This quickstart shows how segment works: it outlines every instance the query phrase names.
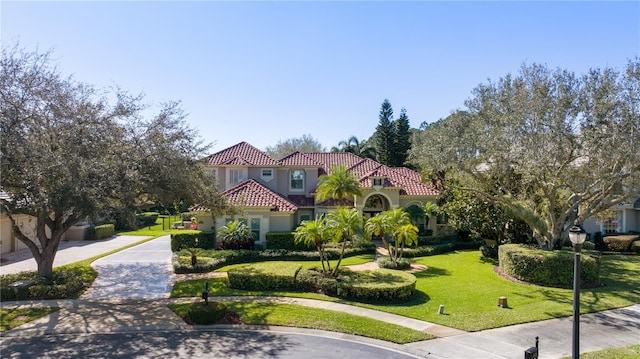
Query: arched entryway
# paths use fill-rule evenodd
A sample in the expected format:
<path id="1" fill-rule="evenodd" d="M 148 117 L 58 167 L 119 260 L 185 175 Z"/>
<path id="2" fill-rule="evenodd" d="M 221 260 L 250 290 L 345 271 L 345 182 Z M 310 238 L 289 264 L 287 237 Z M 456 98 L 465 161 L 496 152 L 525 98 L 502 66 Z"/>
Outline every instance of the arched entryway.
<path id="1" fill-rule="evenodd" d="M 363 215 L 365 219 L 372 217 L 379 213 L 389 209 L 390 205 L 389 200 L 385 196 L 377 194 L 373 194 L 365 200 L 365 204 L 363 210 Z"/>

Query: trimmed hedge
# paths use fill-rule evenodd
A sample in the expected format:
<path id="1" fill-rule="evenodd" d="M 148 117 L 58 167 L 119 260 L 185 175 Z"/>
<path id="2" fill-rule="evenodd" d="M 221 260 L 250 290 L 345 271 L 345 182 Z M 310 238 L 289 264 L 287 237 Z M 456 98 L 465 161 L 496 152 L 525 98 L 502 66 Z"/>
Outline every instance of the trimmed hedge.
<path id="1" fill-rule="evenodd" d="M 377 264 L 379 268 L 385 268 L 389 269 L 402 270 L 409 269 L 411 266 L 411 262 L 408 258 L 403 258 L 399 259 L 395 264 L 389 256 L 382 256 L 377 259 Z"/>
<path id="2" fill-rule="evenodd" d="M 295 289 L 295 279 L 302 266 L 295 263 L 257 263 L 232 269 L 227 272 L 229 283 L 229 287 L 237 289 L 256 290 L 290 290 Z"/>
<path id="3" fill-rule="evenodd" d="M 225 315 L 227 311 L 227 306 L 223 303 L 215 301 L 210 301 L 206 306 L 204 302 L 196 302 L 191 304 L 187 312 L 187 316 L 194 324 L 201 325 L 210 325 L 215 324 L 221 320 Z"/>
<path id="4" fill-rule="evenodd" d="M 371 271 L 346 272 L 337 279 L 337 296 L 360 301 L 375 302 L 405 301 L 411 299 L 415 293 L 416 277 L 410 273 L 389 269 L 379 269 Z"/>
<path id="5" fill-rule="evenodd" d="M 503 269 L 505 273 L 520 280 L 545 286 L 571 287 L 573 283 L 574 255 L 572 251 L 565 250 L 545 251 L 517 244 L 504 244 L 499 247 L 499 266 Z M 580 273 L 581 285 L 596 283 L 599 280 L 600 258 L 583 252 L 581 256 L 581 269 Z"/>
<path id="6" fill-rule="evenodd" d="M 83 283 L 83 277 L 84 273 L 82 268 L 72 267 L 62 267 L 54 269 L 52 278 L 49 280 L 38 276 L 37 272 L 26 272 L 14 274 L 9 274 L 0 276 L 0 301 L 34 299 L 60 299 L 75 298 L 91 284 L 89 283 Z M 23 287 L 18 289 L 10 288 L 9 285 L 15 281 L 33 281 L 35 283 L 28 287 Z"/>
<path id="7" fill-rule="evenodd" d="M 640 254 L 640 240 L 636 241 L 634 241 L 631 245 L 630 251 Z"/>
<path id="8" fill-rule="evenodd" d="M 634 241 L 640 239 L 638 235 L 609 235 L 604 237 L 603 241 L 605 245 L 607 250 L 618 252 L 627 252 L 631 250 L 631 246 Z"/>
<path id="9" fill-rule="evenodd" d="M 266 238 L 266 249 L 281 249 L 295 251 L 309 251 L 316 250 L 314 246 L 303 243 L 295 243 L 294 236 L 294 232 L 288 231 L 278 232 L 272 231 L 274 232 L 268 232 L 265 234 Z"/>
<path id="10" fill-rule="evenodd" d="M 418 246 L 431 245 L 435 245 L 454 242 L 461 240 L 457 234 L 439 234 L 441 235 L 429 236 L 418 236 Z"/>
<path id="11" fill-rule="evenodd" d="M 88 240 L 94 240 L 106 238 L 111 237 L 115 232 L 115 228 L 114 224 L 104 224 L 90 227 L 89 226 L 87 237 Z"/>
<path id="12" fill-rule="evenodd" d="M 191 266 L 191 254 L 184 248 L 173 255 L 173 265 L 175 274 L 209 272 L 221 267 L 232 264 L 249 263 L 255 262 L 288 260 L 295 261 L 319 261 L 319 259 L 317 251 L 298 251 L 276 250 L 253 251 L 251 250 L 207 250 L 198 255 L 198 264 L 195 266 Z M 362 254 L 371 254 L 375 253 L 375 244 L 371 243 L 363 243 L 356 247 L 346 247 L 344 257 L 349 257 Z M 327 247 L 326 252 L 328 258 L 334 260 L 339 258 L 340 249 L 336 247 Z"/>
<path id="13" fill-rule="evenodd" d="M 207 231 L 209 232 L 194 230 L 186 230 L 178 234 L 171 234 L 171 249 L 174 253 L 184 249 L 190 248 L 213 249 L 215 248 L 215 244 L 216 236 L 214 232 Z"/>

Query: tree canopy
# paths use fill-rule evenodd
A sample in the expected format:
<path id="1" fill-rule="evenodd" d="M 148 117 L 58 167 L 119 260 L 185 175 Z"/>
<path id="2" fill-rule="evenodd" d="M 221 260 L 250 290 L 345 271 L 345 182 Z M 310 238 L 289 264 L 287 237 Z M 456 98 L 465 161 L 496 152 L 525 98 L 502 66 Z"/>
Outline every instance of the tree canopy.
<path id="1" fill-rule="evenodd" d="M 208 149 L 185 122 L 185 116 L 178 102 L 164 103 L 158 114 L 149 118 L 143 115 L 149 109 L 142 101 L 142 96 L 132 96 L 121 90 L 111 92 L 96 89 L 89 85 L 61 75 L 50 59 L 50 53 L 29 52 L 17 46 L 3 48 L 0 63 L 0 164 L 1 168 L 0 187 L 7 195 L 0 198 L 1 209 L 11 219 L 16 237 L 30 249 L 38 265 L 39 275 L 51 277 L 54 258 L 61 238 L 70 227 L 86 218 L 93 219 L 120 210 L 133 216 L 136 209 L 145 205 L 178 201 L 197 202 L 212 206 L 220 202 L 213 176 L 205 170 L 201 160 Z M 18 225 L 16 218 L 20 215 L 29 215 L 35 230 Z"/>
<path id="2" fill-rule="evenodd" d="M 309 134 L 306 134 L 299 138 L 291 138 L 284 141 L 279 141 L 275 146 L 268 146 L 265 150 L 269 155 L 275 158 L 283 157 L 297 151 L 304 152 L 325 152 L 326 150 L 319 141 L 315 139 Z"/>
<path id="3" fill-rule="evenodd" d="M 537 241 L 542 247 L 553 248 L 574 221 L 581 222 L 615 205 L 629 200 L 640 194 L 640 65 L 637 58 L 630 61 L 622 72 L 609 68 L 591 70 L 580 76 L 568 71 L 536 64 L 522 67 L 517 76 L 510 75 L 477 87 L 466 104 L 466 109 L 427 126 L 415 136 L 409 158 L 437 183 L 456 187 L 503 206 L 530 226 Z"/>

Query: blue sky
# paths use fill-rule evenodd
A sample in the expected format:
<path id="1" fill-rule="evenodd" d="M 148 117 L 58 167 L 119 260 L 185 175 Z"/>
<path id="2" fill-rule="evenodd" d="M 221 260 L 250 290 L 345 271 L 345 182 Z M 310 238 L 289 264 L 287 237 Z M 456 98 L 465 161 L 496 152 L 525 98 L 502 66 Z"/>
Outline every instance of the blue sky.
<path id="1" fill-rule="evenodd" d="M 433 122 L 462 107 L 477 85 L 518 71 L 522 64 L 541 63 L 581 73 L 596 67 L 624 67 L 628 60 L 640 54 L 640 1 L 612 2 L 446 2 L 424 1 L 402 2 L 303 2 L 229 2 L 207 1 L 179 2 L 126 1 L 118 2 L 18 2 L 0 1 L 2 45 L 18 41 L 29 49 L 54 50 L 54 57 L 62 72 L 98 87 L 119 86 L 133 93 L 144 92 L 149 103 L 180 99 L 188 115 L 188 121 L 205 141 L 214 143 L 212 153 L 244 140 L 262 149 L 281 140 L 310 134 L 328 148 L 353 135 L 364 141 L 375 131 L 381 102 L 388 97 L 397 117 L 402 107 L 406 108 L 412 127 L 418 127 L 423 121 Z"/>

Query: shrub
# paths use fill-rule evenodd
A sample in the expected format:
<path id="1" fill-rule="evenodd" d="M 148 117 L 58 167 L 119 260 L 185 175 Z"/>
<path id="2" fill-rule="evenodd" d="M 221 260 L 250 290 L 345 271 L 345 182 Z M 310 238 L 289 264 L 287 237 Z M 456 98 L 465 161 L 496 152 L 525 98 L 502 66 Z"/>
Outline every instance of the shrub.
<path id="1" fill-rule="evenodd" d="M 258 263 L 237 268 L 227 271 L 230 288 L 252 290 L 284 290 L 295 289 L 295 279 L 302 266 L 295 263 Z"/>
<path id="2" fill-rule="evenodd" d="M 174 252 L 173 261 L 174 272 L 178 274 L 185 273 L 199 273 L 211 271 L 226 265 L 244 263 L 267 261 L 279 261 L 283 260 L 302 261 L 314 261 L 318 260 L 318 253 L 314 251 L 263 250 L 265 251 L 239 250 L 204 250 L 199 254 L 197 266 L 191 266 L 190 253 L 186 248 L 179 251 Z M 346 247 L 344 257 L 348 257 L 363 254 L 370 254 L 375 253 L 375 244 L 366 242 L 356 247 Z M 338 259 L 340 254 L 340 249 L 329 245 L 326 249 L 327 258 L 334 260 Z"/>
<path id="3" fill-rule="evenodd" d="M 460 239 L 457 234 L 446 235 L 448 234 L 441 234 L 433 236 L 418 236 L 418 246 L 430 245 L 434 245 L 454 242 Z"/>
<path id="4" fill-rule="evenodd" d="M 59 299 L 76 298 L 85 289 L 86 289 L 97 274 L 92 268 L 87 268 L 77 267 L 63 267 L 55 268 L 51 279 L 42 278 L 38 276 L 37 272 L 26 272 L 0 276 L 0 298 L 2 301 L 13 300 L 36 299 Z M 18 289 L 10 288 L 9 285 L 17 281 L 32 281 L 34 284 L 28 287 L 23 287 Z"/>
<path id="5" fill-rule="evenodd" d="M 87 239 L 92 240 L 107 238 L 112 236 L 115 232 L 115 228 L 114 224 L 103 224 L 101 225 L 93 226 L 88 229 Z"/>
<path id="6" fill-rule="evenodd" d="M 491 260 L 498 260 L 498 246 L 496 245 L 488 245 L 484 246 L 481 246 L 480 249 L 481 254 L 481 258 L 483 258 Z"/>
<path id="7" fill-rule="evenodd" d="M 603 240 L 608 250 L 618 252 L 625 252 L 630 251 L 631 245 L 634 241 L 639 239 L 639 235 L 614 235 L 612 236 L 606 236 Z"/>
<path id="8" fill-rule="evenodd" d="M 184 249 L 190 248 L 194 248 L 211 249 L 215 248 L 215 232 L 209 232 L 193 230 L 189 230 L 176 234 L 171 234 L 171 249 L 174 253 Z"/>
<path id="9" fill-rule="evenodd" d="M 301 242 L 299 243 L 295 243 L 294 238 L 294 232 L 288 231 L 284 232 L 266 232 L 266 249 L 280 249 L 296 251 L 311 251 L 315 250 L 315 247 L 306 243 Z"/>
<path id="10" fill-rule="evenodd" d="M 225 315 L 227 310 L 227 306 L 223 303 L 215 301 L 206 304 L 205 306 L 205 302 L 196 302 L 191 304 L 188 310 L 187 315 L 190 321 L 195 324 L 202 325 L 210 325 L 215 324 L 222 319 Z"/>
<path id="11" fill-rule="evenodd" d="M 566 250 L 545 251 L 516 244 L 507 244 L 499 246 L 499 266 L 503 269 L 505 273 L 520 280 L 545 286 L 550 286 L 571 287 L 573 283 L 574 256 L 573 252 Z M 581 284 L 586 284 L 595 283 L 599 278 L 600 258 L 583 252 L 581 256 Z"/>
<path id="12" fill-rule="evenodd" d="M 589 241 L 585 241 L 582 248 L 585 250 L 595 250 L 596 246 L 595 243 Z"/>
<path id="13" fill-rule="evenodd" d="M 373 302 L 404 301 L 412 298 L 415 292 L 416 277 L 409 273 L 387 269 L 380 269 L 372 271 L 346 272 L 337 279 L 337 296 L 354 300 Z"/>
<path id="14" fill-rule="evenodd" d="M 147 212 L 145 213 L 136 215 L 136 223 L 138 227 L 148 227 L 153 226 L 155 225 L 159 215 L 159 213 L 155 212 Z"/>
<path id="15" fill-rule="evenodd" d="M 429 256 L 450 252 L 456 249 L 455 243 L 445 243 L 443 244 L 439 244 L 433 245 L 423 246 L 416 248 L 405 248 L 403 252 L 403 257 L 409 258 Z"/>
<path id="16" fill-rule="evenodd" d="M 636 240 L 638 241 L 634 241 L 631 245 L 630 250 L 633 252 L 640 254 L 640 240 Z"/>
<path id="17" fill-rule="evenodd" d="M 380 268 L 403 270 L 407 269 L 411 267 L 411 262 L 410 260 L 406 258 L 402 258 L 396 262 L 394 262 L 387 256 L 382 256 L 377 259 L 377 263 Z"/>

